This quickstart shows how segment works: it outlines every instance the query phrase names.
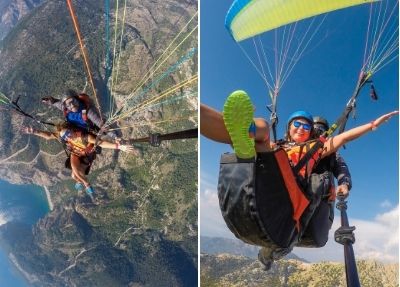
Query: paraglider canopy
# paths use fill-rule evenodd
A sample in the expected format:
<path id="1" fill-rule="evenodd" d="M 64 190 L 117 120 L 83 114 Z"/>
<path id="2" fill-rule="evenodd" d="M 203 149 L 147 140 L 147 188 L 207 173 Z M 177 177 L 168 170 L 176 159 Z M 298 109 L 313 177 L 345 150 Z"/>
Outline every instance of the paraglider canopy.
<path id="1" fill-rule="evenodd" d="M 234 39 L 238 42 L 259 34 L 287 24 L 335 10 L 366 3 L 374 2 L 376 0 L 341 0 L 329 1 L 307 0 L 236 0 L 230 8 L 226 16 L 225 25 L 230 32 Z"/>

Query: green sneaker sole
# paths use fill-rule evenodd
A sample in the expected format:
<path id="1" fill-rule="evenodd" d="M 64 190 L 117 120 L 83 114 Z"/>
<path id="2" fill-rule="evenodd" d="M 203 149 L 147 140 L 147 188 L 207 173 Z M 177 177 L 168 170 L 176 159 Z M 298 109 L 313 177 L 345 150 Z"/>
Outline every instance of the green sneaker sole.
<path id="1" fill-rule="evenodd" d="M 236 154 L 239 158 L 250 158 L 256 156 L 254 139 L 250 138 L 248 129 L 253 121 L 253 114 L 254 114 L 252 102 L 246 92 L 238 90 L 232 93 L 227 99 L 224 105 L 223 113 L 223 117 L 225 125 L 232 141 L 233 147 Z"/>

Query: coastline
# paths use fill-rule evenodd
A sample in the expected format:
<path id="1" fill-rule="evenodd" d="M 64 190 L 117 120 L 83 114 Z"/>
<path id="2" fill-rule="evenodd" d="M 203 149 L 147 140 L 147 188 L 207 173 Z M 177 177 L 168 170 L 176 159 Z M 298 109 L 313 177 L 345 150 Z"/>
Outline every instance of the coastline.
<path id="1" fill-rule="evenodd" d="M 14 265 L 21 273 L 27 281 L 31 284 L 38 281 L 38 278 L 34 275 L 32 275 L 27 272 L 20 266 L 15 257 L 12 253 L 9 253 L 9 256 L 8 256 L 10 260 Z"/>
<path id="2" fill-rule="evenodd" d="M 53 202 L 52 202 L 49 190 L 48 189 L 46 186 L 43 186 L 44 189 L 46 194 L 48 205 L 51 212 L 54 208 Z"/>

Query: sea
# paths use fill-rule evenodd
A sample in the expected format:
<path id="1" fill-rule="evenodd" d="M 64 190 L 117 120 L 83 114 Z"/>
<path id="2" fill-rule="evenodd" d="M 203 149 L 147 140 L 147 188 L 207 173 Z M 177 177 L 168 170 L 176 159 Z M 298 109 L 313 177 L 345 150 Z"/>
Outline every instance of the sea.
<path id="1" fill-rule="evenodd" d="M 35 224 L 38 220 L 46 215 L 50 211 L 45 191 L 43 188 L 33 185 L 14 185 L 0 180 L 0 227 L 8 222 L 17 221 L 31 225 Z M 9 259 L 7 253 L 0 244 L 0 286 L 26 287 L 30 286 L 14 265 Z"/>

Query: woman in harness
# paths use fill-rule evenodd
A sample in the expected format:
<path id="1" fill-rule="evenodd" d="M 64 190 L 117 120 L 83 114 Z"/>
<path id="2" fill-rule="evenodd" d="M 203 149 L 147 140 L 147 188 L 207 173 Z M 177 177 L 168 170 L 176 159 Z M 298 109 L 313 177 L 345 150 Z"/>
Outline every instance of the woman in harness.
<path id="1" fill-rule="evenodd" d="M 306 179 L 308 185 L 315 178 L 320 181 L 318 177 L 312 177 L 315 165 L 320 158 L 324 158 L 334 153 L 343 145 L 373 130 L 399 112 L 396 111 L 386 114 L 369 123 L 352 129 L 327 139 L 320 150 L 311 156 L 306 164 L 294 176 L 293 171 L 295 166 L 303 157 L 313 143 L 308 141 L 312 139 L 313 131 L 313 118 L 309 113 L 302 111 L 295 112 L 290 117 L 287 123 L 287 130 L 286 141 L 279 146 L 270 142 L 269 133 L 269 124 L 262 118 L 253 119 L 253 106 L 247 94 L 243 91 L 236 91 L 229 96 L 225 103 L 223 114 L 204 105 L 200 106 L 201 133 L 212 140 L 233 145 L 234 151 L 239 159 L 235 161 L 226 157 L 221 159 L 220 178 L 218 186 L 221 211 L 228 226 L 237 237 L 248 243 L 262 246 L 259 255 L 260 261 L 269 269 L 274 261 L 289 253 L 295 244 L 298 243 L 313 213 L 320 202 L 321 195 L 317 194 L 305 187 L 299 188 L 299 181 Z M 277 155 L 281 158 L 279 163 L 273 162 L 274 166 L 266 167 L 271 161 L 262 162 L 266 155 L 271 158 L 270 154 L 277 159 Z M 261 178 L 272 177 L 266 183 L 277 187 L 277 182 L 282 185 L 277 190 L 271 190 L 271 187 L 263 186 Z M 278 197 L 281 202 L 291 202 L 293 206 L 279 207 L 279 212 L 270 210 L 281 204 L 274 201 Z M 268 219 L 269 216 L 277 216 L 278 224 Z M 282 159 L 282 151 L 286 156 L 286 167 Z M 324 186 L 314 189 L 321 193 Z M 283 173 L 292 174 L 287 178 Z M 256 161 L 252 160 L 257 154 Z M 292 195 L 298 199 L 293 200 Z M 247 164 L 247 168 L 241 168 Z M 235 166 L 230 168 L 229 164 Z M 304 210 L 308 212 L 305 216 Z"/>
<path id="2" fill-rule="evenodd" d="M 42 98 L 42 102 L 47 105 L 55 107 L 63 112 L 66 122 L 72 124 L 72 125 L 85 130 L 89 132 L 97 132 L 103 129 L 102 132 L 106 132 L 107 131 L 103 128 L 104 122 L 96 111 L 96 110 L 91 103 L 88 95 L 83 93 L 79 94 L 73 90 L 69 90 L 62 96 L 61 100 L 53 97 L 46 97 Z M 101 138 L 116 141 L 120 141 L 117 135 L 113 132 L 107 132 L 107 138 Z"/>
<path id="3" fill-rule="evenodd" d="M 106 141 L 96 141 L 96 136 L 84 130 L 75 127 L 67 123 L 57 125 L 57 132 L 51 132 L 36 130 L 31 127 L 27 127 L 24 129 L 25 133 L 35 135 L 48 140 L 59 140 L 66 148 L 70 154 L 70 167 L 72 171 L 71 177 L 76 181 L 75 188 L 79 191 L 84 189 L 89 196 L 93 198 L 94 191 L 86 176 L 89 172 L 92 163 L 95 158 L 95 144 L 96 144 L 103 148 L 119 150 L 130 153 L 135 153 L 136 151 L 131 145 L 123 145 Z"/>

